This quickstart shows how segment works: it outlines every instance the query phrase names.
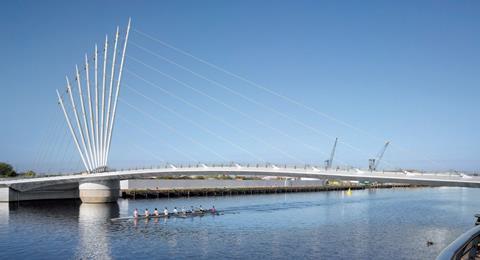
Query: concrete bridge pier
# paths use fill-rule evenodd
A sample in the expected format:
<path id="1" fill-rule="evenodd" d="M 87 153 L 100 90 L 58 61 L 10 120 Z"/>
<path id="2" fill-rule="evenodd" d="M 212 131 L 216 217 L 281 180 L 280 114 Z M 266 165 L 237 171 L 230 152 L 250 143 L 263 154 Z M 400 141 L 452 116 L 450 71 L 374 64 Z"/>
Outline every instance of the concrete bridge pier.
<path id="1" fill-rule="evenodd" d="M 81 182 L 79 186 L 79 192 L 80 198 L 83 203 L 105 203 L 116 202 L 119 197 L 120 189 L 120 180 L 102 180 L 100 181 L 91 181 Z"/>

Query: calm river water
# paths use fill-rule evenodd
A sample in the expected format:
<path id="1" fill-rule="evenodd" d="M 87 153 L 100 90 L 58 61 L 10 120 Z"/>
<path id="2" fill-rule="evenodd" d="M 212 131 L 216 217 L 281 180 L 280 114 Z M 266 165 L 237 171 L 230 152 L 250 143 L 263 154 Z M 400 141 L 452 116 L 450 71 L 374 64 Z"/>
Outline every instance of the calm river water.
<path id="1" fill-rule="evenodd" d="M 447 245 L 460 234 L 473 226 L 475 213 L 480 213 L 480 189 L 456 188 L 432 188 L 400 189 L 355 190 L 350 196 L 345 192 L 296 193 L 287 194 L 211 197 L 147 200 L 119 200 L 117 204 L 104 205 L 82 204 L 77 201 L 44 202 L 40 203 L 0 204 L 0 259 L 51 259 L 80 258 L 97 259 L 146 258 L 204 259 L 208 258 L 253 259 L 313 259 L 324 258 L 347 259 L 433 259 Z M 179 219 L 139 221 L 128 220 L 111 222 L 110 218 L 131 215 L 134 208 L 146 209 L 191 205 L 209 207 L 214 204 L 217 209 L 226 211 L 226 215 Z M 433 241 L 435 245 L 427 246 L 427 240 Z"/>

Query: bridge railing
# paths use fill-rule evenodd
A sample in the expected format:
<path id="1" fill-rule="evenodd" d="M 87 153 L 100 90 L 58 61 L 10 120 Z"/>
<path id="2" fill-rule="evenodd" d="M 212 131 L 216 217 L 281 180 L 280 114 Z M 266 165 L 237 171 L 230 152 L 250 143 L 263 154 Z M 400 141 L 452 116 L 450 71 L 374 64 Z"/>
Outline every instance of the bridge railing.
<path id="1" fill-rule="evenodd" d="M 316 169 L 320 170 L 325 169 L 325 166 L 320 165 L 308 164 L 286 164 L 264 163 L 245 163 L 241 164 L 232 162 L 233 163 L 202 163 L 198 163 L 184 164 L 180 164 L 168 163 L 160 165 L 155 165 L 139 167 L 131 168 L 118 168 L 113 170 L 116 171 L 141 170 L 149 169 L 174 168 L 222 168 L 226 167 L 239 168 L 247 168 L 251 169 L 258 168 L 289 169 L 308 170 Z M 336 170 L 349 171 L 353 169 L 352 167 L 335 167 L 331 170 Z"/>
<path id="2" fill-rule="evenodd" d="M 178 168 L 222 168 L 226 167 L 237 168 L 245 168 L 249 169 L 262 168 L 262 169 L 269 168 L 273 169 L 313 170 L 326 170 L 325 165 L 311 164 L 298 164 L 264 163 L 249 163 L 245 162 L 239 163 L 235 162 L 223 163 L 214 163 L 210 162 L 204 163 L 200 162 L 192 163 L 169 163 L 168 162 L 159 164 L 129 168 L 110 168 L 106 169 L 106 172 L 128 171 L 135 170 Z M 394 170 L 385 170 L 384 173 L 390 172 L 419 175 L 417 174 L 436 176 L 440 175 L 453 177 L 464 176 L 467 178 L 474 175 L 466 176 L 458 173 L 444 172 L 407 172 L 400 169 Z M 369 172 L 367 169 L 363 169 L 345 165 L 343 166 L 336 166 L 331 168 L 330 171 L 356 172 L 365 173 Z M 67 173 L 63 172 L 57 172 L 59 173 L 39 174 L 33 178 L 52 176 L 83 174 L 83 172 L 71 172 Z"/>
<path id="3" fill-rule="evenodd" d="M 169 163 L 131 168 L 121 168 L 111 169 L 108 171 L 121 171 L 149 169 L 184 168 L 221 168 L 226 167 L 239 168 L 237 167 L 250 169 L 259 168 L 285 169 L 304 170 L 326 170 L 325 165 L 305 164 L 290 164 L 264 163 L 238 163 L 234 162 L 228 163 L 205 163 L 200 162 L 196 163 Z M 392 169 L 388 170 L 382 170 L 383 173 L 390 173 L 418 175 L 431 176 L 440 176 L 457 177 L 468 178 L 479 175 L 477 174 L 468 175 L 456 172 L 434 172 L 414 171 L 410 172 L 399 169 Z M 344 165 L 342 166 L 337 166 L 330 168 L 330 171 L 356 172 L 365 173 L 371 172 L 369 170 L 350 166 Z"/>
<path id="4" fill-rule="evenodd" d="M 478 259 L 480 256 L 480 250 L 479 246 L 480 242 L 480 225 L 478 225 L 473 228 L 469 230 L 461 235 L 441 252 L 437 259 L 437 260 L 468 259 Z"/>

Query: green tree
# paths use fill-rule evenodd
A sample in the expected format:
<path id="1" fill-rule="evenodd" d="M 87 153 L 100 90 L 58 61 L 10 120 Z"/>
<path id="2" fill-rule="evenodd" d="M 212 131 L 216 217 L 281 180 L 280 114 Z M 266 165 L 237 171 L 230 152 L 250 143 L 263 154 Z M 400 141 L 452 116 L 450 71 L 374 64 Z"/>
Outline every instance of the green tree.
<path id="1" fill-rule="evenodd" d="M 36 173 L 34 171 L 30 170 L 24 173 L 25 178 L 26 177 L 35 177 L 36 175 Z"/>
<path id="2" fill-rule="evenodd" d="M 0 162 L 0 175 L 7 177 L 12 177 L 16 176 L 16 173 L 11 165 L 6 163 Z"/>

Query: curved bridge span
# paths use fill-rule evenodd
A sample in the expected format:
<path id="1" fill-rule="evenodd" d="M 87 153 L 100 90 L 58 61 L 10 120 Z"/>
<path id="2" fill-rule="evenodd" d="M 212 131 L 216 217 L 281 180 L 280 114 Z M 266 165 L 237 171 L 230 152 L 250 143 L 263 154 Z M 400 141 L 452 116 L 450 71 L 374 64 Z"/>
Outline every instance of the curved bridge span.
<path id="1" fill-rule="evenodd" d="M 131 23 L 129 18 L 124 37 L 120 37 L 118 26 L 116 31 L 112 47 L 108 48 L 111 44 L 106 36 L 102 54 L 96 44 L 91 60 L 86 54 L 84 69 L 75 68 L 75 80 L 70 81 L 66 76 L 66 89 L 57 91 L 58 103 L 65 118 L 66 123 L 85 170 L 85 174 L 75 174 L 60 176 L 0 181 L 0 201 L 14 201 L 44 199 L 81 198 L 83 202 L 92 202 L 96 203 L 116 201 L 120 189 L 119 180 L 165 176 L 213 175 L 222 174 L 260 176 L 301 177 L 321 179 L 329 179 L 402 183 L 436 186 L 480 187 L 480 177 L 457 174 L 394 172 L 382 172 L 376 171 L 386 149 L 390 142 L 386 142 L 379 154 L 374 158 L 368 159 L 370 171 L 352 170 L 338 170 L 332 169 L 338 138 L 327 135 L 330 139 L 335 140 L 329 159 L 325 160 L 325 168 L 306 167 L 278 167 L 269 164 L 250 167 L 237 164 L 230 164 L 226 166 L 209 166 L 202 164 L 195 167 L 177 167 L 172 165 L 162 168 L 140 169 L 103 172 L 108 168 L 108 162 L 116 116 L 124 64 Z M 321 135 L 325 134 L 306 124 L 267 106 L 266 108 L 302 127 Z M 233 109 L 233 112 L 238 113 L 269 129 L 275 130 L 293 140 L 297 140 L 279 129 L 273 128 L 244 112 Z M 254 154 L 223 137 L 221 139 L 236 148 L 241 148 L 242 153 Z M 190 119 L 174 113 L 183 120 L 191 121 Z M 158 119 L 143 111 L 136 109 L 142 113 L 148 115 L 153 119 Z M 255 100 L 238 95 L 255 104 Z M 211 135 L 211 130 L 198 126 Z M 95 75 L 95 81 L 91 82 L 90 75 Z M 204 114 L 204 111 L 186 103 Z M 97 76 L 101 79 L 102 84 L 98 84 Z M 293 157 L 282 151 L 283 156 Z M 340 141 L 351 148 L 358 149 Z M 303 145 L 312 148 L 309 143 Z M 97 64 L 100 58 L 102 64 Z M 121 62 L 116 62 L 117 57 Z"/>
<path id="2" fill-rule="evenodd" d="M 480 177 L 457 174 L 433 173 L 389 172 L 350 170 L 325 170 L 312 167 L 308 169 L 268 167 L 245 167 L 241 166 L 215 167 L 200 166 L 198 167 L 178 167 L 173 166 L 166 168 L 140 169 L 131 170 L 115 171 L 91 174 L 80 174 L 50 177 L 46 177 L 0 181 L 0 201 L 27 200 L 28 196 L 22 198 L 22 193 L 49 191 L 57 189 L 61 190 L 66 189 L 80 190 L 80 197 L 85 201 L 82 197 L 82 190 L 92 190 L 105 192 L 110 189 L 114 191 L 104 196 L 116 196 L 112 194 L 119 190 L 119 180 L 167 176 L 180 176 L 209 175 L 227 174 L 234 175 L 263 176 L 278 176 L 282 177 L 330 179 L 364 181 L 390 183 L 402 183 L 435 186 L 480 187 Z M 18 199 L 19 195 L 22 199 Z"/>

